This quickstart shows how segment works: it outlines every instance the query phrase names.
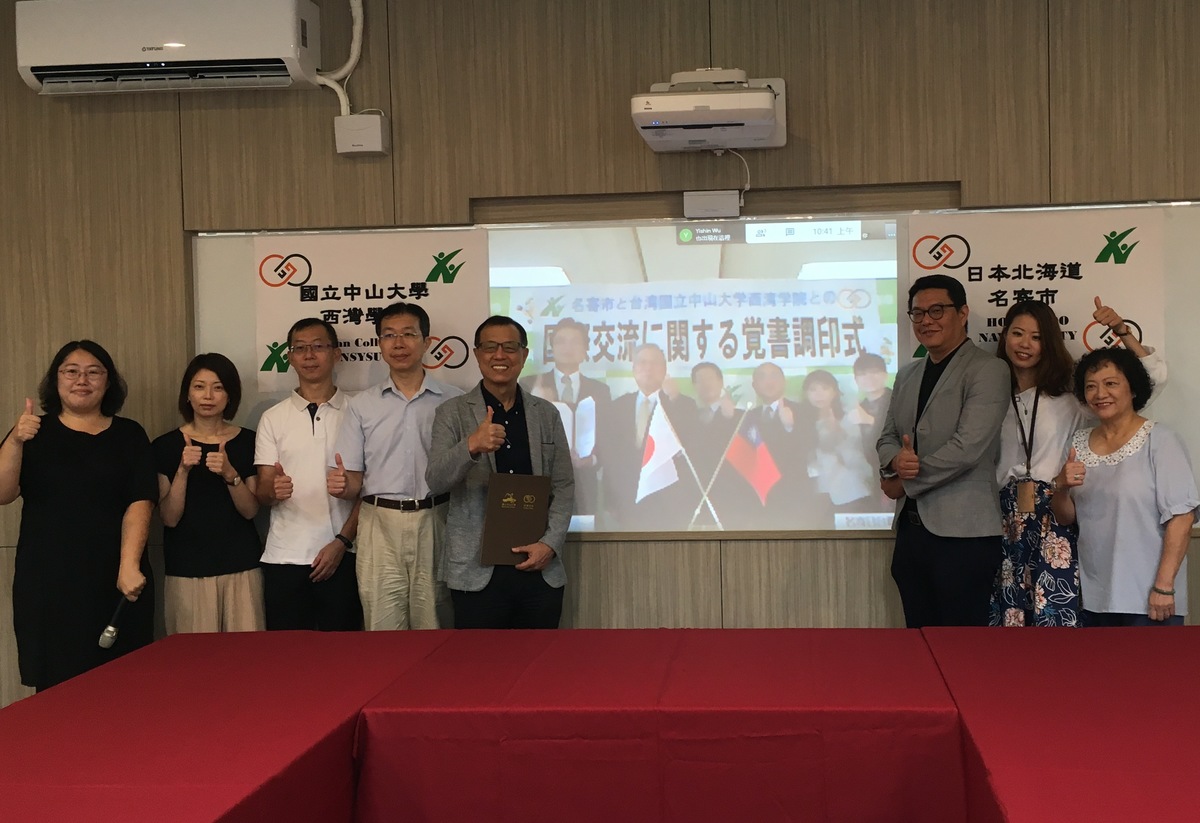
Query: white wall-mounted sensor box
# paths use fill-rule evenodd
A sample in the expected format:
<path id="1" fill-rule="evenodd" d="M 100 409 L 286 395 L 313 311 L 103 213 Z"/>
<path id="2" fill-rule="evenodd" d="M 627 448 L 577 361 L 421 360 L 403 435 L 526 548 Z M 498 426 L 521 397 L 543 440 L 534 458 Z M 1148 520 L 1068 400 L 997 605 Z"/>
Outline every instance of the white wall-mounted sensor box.
<path id="1" fill-rule="evenodd" d="M 736 190 L 721 190 L 717 191 L 700 191 L 684 192 L 684 217 L 689 218 L 717 218 L 736 217 L 740 216 L 740 192 Z"/>
<path id="2" fill-rule="evenodd" d="M 390 132 L 386 116 L 381 114 L 358 114 L 334 117 L 336 150 L 338 154 L 352 156 L 383 156 L 388 154 L 390 149 Z"/>

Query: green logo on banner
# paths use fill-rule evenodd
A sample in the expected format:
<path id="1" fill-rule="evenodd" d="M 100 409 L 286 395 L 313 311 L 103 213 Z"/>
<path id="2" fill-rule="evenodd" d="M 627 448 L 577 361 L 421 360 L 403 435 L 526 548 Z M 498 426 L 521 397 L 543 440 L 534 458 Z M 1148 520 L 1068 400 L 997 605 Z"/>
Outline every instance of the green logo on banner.
<path id="1" fill-rule="evenodd" d="M 433 256 L 435 263 L 426 278 L 426 282 L 434 282 L 440 280 L 448 284 L 452 283 L 464 264 L 450 265 L 453 258 L 461 252 L 461 248 L 448 253 L 440 252 Z"/>
<path id="2" fill-rule="evenodd" d="M 547 304 L 539 314 L 544 317 L 547 316 L 559 317 L 562 313 L 565 307 L 564 306 L 565 297 L 560 295 L 550 299 Z"/>
<path id="3" fill-rule="evenodd" d="M 282 372 L 287 372 L 289 364 L 286 355 L 287 345 L 286 341 L 282 343 L 273 343 L 267 344 L 269 354 L 260 368 L 260 371 L 265 372 L 275 371 Z"/>
<path id="4" fill-rule="evenodd" d="M 1115 264 L 1125 264 L 1134 248 L 1138 245 L 1139 240 L 1131 244 L 1122 243 L 1137 227 L 1132 227 L 1119 234 L 1115 230 L 1104 236 L 1107 242 L 1104 248 L 1096 259 L 1095 263 L 1105 263 L 1111 261 Z"/>

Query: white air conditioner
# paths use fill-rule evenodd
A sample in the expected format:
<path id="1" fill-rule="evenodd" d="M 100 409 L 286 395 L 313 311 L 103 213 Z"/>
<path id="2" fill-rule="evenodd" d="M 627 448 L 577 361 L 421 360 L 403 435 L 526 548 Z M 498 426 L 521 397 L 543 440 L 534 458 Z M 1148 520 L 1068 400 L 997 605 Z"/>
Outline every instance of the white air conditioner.
<path id="1" fill-rule="evenodd" d="M 782 78 L 748 79 L 742 70 L 699 69 L 693 72 L 673 73 L 670 83 L 652 84 L 650 93 L 632 96 L 631 114 L 639 134 L 655 152 L 780 147 L 787 144 L 785 86 Z"/>
<path id="2" fill-rule="evenodd" d="M 29 86 L 43 95 L 148 91 L 314 87 L 320 56 L 319 10 L 310 0 L 18 0 L 16 7 L 16 40 L 19 71 Z"/>

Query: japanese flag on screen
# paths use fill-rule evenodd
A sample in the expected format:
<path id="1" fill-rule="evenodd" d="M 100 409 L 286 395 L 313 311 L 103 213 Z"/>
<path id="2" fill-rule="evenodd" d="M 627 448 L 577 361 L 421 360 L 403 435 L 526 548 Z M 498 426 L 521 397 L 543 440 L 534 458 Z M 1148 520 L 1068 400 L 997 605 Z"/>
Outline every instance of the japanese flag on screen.
<path id="1" fill-rule="evenodd" d="M 636 502 L 677 482 L 679 478 L 674 463 L 674 457 L 682 451 L 682 446 L 660 402 L 655 405 L 647 429 L 641 470 L 639 475 Z"/>

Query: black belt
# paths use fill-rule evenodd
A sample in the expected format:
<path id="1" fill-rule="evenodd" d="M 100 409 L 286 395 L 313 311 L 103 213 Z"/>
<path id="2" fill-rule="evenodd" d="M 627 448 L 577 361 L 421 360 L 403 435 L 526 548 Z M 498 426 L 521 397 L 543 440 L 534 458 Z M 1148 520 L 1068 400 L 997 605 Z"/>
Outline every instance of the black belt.
<path id="1" fill-rule="evenodd" d="M 380 497 L 376 495 L 369 495 L 362 498 L 363 503 L 383 508 L 409 512 L 429 509 L 447 502 L 451 496 L 447 493 L 438 496 L 415 499 L 394 500 Z"/>

